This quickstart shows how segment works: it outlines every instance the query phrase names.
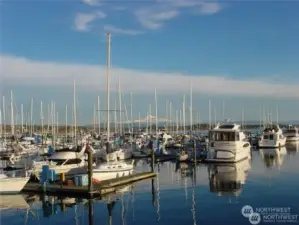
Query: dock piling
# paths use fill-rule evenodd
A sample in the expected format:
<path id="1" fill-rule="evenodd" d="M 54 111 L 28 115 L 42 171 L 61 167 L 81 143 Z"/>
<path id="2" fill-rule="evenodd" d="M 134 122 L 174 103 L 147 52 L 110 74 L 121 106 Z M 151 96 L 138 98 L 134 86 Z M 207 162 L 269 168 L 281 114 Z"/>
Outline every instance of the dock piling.
<path id="1" fill-rule="evenodd" d="M 88 187 L 89 193 L 92 193 L 93 191 L 93 185 L 92 180 L 93 174 L 93 170 L 92 165 L 93 167 L 93 162 L 92 151 L 89 150 L 88 153 Z"/>

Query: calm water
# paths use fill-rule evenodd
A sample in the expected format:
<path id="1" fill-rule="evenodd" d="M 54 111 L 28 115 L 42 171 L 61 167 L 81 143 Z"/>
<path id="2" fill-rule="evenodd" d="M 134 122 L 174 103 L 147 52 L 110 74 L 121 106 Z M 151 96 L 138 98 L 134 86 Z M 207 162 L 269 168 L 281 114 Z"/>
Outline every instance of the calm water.
<path id="1" fill-rule="evenodd" d="M 190 165 L 170 162 L 161 163 L 155 168 L 159 171 L 159 175 L 156 179 L 143 181 L 134 186 L 130 186 L 116 194 L 101 200 L 94 200 L 90 201 L 82 199 L 65 198 L 60 201 L 57 197 L 45 196 L 34 196 L 22 195 L 1 197 L 1 209 L 10 206 L 22 208 L 31 207 L 26 217 L 26 209 L 9 209 L 1 210 L 1 224 L 8 225 L 18 225 L 22 224 L 33 225 L 41 224 L 46 225 L 54 224 L 68 225 L 72 224 L 77 225 L 100 224 L 128 225 L 177 224 L 246 224 L 250 225 L 249 219 L 242 215 L 241 210 L 244 205 L 251 205 L 256 211 L 262 207 L 280 207 L 288 208 L 290 214 L 295 215 L 287 221 L 299 225 L 299 220 L 296 221 L 296 215 L 299 215 L 299 145 L 293 145 L 281 150 L 270 150 L 266 152 L 252 150 L 252 160 L 241 162 L 233 166 L 213 165 L 198 164 L 195 168 Z M 150 170 L 146 160 L 137 161 L 137 169 L 141 171 Z M 275 224 L 272 219 L 267 216 L 258 224 Z"/>

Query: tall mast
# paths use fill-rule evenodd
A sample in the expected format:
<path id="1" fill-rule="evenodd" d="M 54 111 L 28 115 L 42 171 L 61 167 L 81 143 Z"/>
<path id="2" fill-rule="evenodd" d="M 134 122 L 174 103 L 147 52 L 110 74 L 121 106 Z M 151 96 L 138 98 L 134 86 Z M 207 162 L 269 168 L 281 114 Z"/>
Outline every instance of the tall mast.
<path id="1" fill-rule="evenodd" d="M 13 93 L 11 89 L 11 134 L 14 135 L 15 134 L 14 129 L 14 112 L 13 97 Z"/>
<path id="2" fill-rule="evenodd" d="M 122 101 L 121 92 L 120 79 L 120 75 L 118 78 L 118 86 L 119 102 L 119 131 L 121 135 L 122 133 Z"/>
<path id="3" fill-rule="evenodd" d="M 43 127 L 44 129 L 44 124 L 43 120 L 44 122 L 43 109 L 43 103 L 41 100 L 41 106 L 40 104 L 41 110 L 40 108 L 41 111 L 40 112 L 41 126 L 41 132 L 43 136 L 44 131 Z"/>
<path id="4" fill-rule="evenodd" d="M 33 98 L 31 98 L 31 102 L 30 107 L 31 105 L 30 114 L 30 131 L 32 136 L 33 132 Z"/>
<path id="5" fill-rule="evenodd" d="M 209 129 L 211 129 L 211 100 L 209 100 Z"/>
<path id="6" fill-rule="evenodd" d="M 179 121 L 178 114 L 178 110 L 176 110 L 176 132 L 178 135 L 179 125 Z"/>
<path id="7" fill-rule="evenodd" d="M 150 127 L 149 131 L 150 129 L 150 134 L 152 134 L 152 119 L 151 121 L 152 118 L 151 105 L 150 103 L 149 108 L 149 129 Z"/>
<path id="8" fill-rule="evenodd" d="M 65 109 L 65 126 L 66 124 L 65 131 L 65 143 L 67 143 L 68 129 L 68 116 L 67 118 L 68 114 L 68 107 L 66 104 Z"/>
<path id="9" fill-rule="evenodd" d="M 185 112 L 186 114 L 185 109 L 185 94 L 183 97 L 183 130 L 184 134 L 186 134 L 185 130 L 186 120 L 185 119 L 186 115 Z"/>
<path id="10" fill-rule="evenodd" d="M 3 115 L 3 122 L 4 126 L 3 129 L 4 137 L 6 140 L 6 115 L 5 100 L 5 96 L 3 96 L 2 99 L 2 105 L 3 111 L 2 109 Z"/>
<path id="11" fill-rule="evenodd" d="M 114 132 L 117 133 L 117 112 L 116 110 L 117 106 L 116 108 L 117 102 L 116 103 L 117 99 L 115 97 L 114 106 Z"/>
<path id="12" fill-rule="evenodd" d="M 192 96 L 193 98 L 192 90 L 193 92 L 192 87 L 192 83 L 190 83 L 190 128 L 192 132 L 193 128 L 193 99 Z"/>
<path id="13" fill-rule="evenodd" d="M 21 132 L 23 135 L 23 126 L 24 120 L 23 116 L 24 116 L 23 108 L 23 104 L 21 104 Z"/>
<path id="14" fill-rule="evenodd" d="M 131 93 L 131 113 L 130 117 L 132 118 L 130 118 L 131 124 L 132 134 L 133 132 L 133 96 L 131 91 L 130 95 Z"/>
<path id="15" fill-rule="evenodd" d="M 73 107 L 74 123 L 74 131 L 75 145 L 77 145 L 77 124 L 76 109 L 76 85 L 74 80 L 73 82 Z"/>
<path id="16" fill-rule="evenodd" d="M 110 106 L 110 50 L 111 34 L 109 33 L 107 34 L 108 38 L 108 42 L 107 57 L 107 139 L 109 143 L 110 137 L 110 110 L 109 112 Z"/>
<path id="17" fill-rule="evenodd" d="M 155 101 L 156 115 L 156 135 L 158 141 L 158 106 L 157 97 L 156 88 L 155 91 Z"/>
<path id="18" fill-rule="evenodd" d="M 93 131 L 96 132 L 96 106 L 94 103 L 93 110 L 93 120 L 92 118 L 93 126 Z"/>
<path id="19" fill-rule="evenodd" d="M 172 131 L 172 102 L 170 102 L 169 105 L 169 120 L 168 118 L 169 122 L 169 125 L 168 126 L 170 127 L 169 131 Z"/>
<path id="20" fill-rule="evenodd" d="M 98 118 L 98 132 L 100 136 L 101 130 L 101 121 L 100 106 L 100 96 L 98 96 L 97 101 L 97 106 L 98 114 L 97 112 Z"/>

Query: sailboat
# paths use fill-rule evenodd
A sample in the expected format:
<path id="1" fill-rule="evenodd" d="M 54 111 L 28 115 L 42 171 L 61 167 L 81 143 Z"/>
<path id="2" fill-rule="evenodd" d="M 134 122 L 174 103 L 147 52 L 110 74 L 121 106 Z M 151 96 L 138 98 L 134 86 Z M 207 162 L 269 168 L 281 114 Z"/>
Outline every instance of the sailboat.
<path id="1" fill-rule="evenodd" d="M 115 151 L 115 146 L 116 148 L 119 146 L 115 145 L 113 146 L 110 140 L 110 119 L 109 115 L 110 95 L 110 88 L 109 90 L 110 79 L 109 74 L 110 76 L 110 49 L 111 35 L 112 34 L 108 33 L 108 49 L 107 72 L 107 111 L 107 134 L 106 151 L 106 155 L 107 163 L 101 164 L 97 166 L 93 169 L 93 182 L 98 182 L 109 179 L 125 176 L 132 174 L 134 166 L 134 161 L 131 162 L 133 163 L 128 164 L 125 162 L 121 162 L 117 161 L 117 155 L 118 151 Z M 113 162 L 110 161 L 115 161 Z"/>

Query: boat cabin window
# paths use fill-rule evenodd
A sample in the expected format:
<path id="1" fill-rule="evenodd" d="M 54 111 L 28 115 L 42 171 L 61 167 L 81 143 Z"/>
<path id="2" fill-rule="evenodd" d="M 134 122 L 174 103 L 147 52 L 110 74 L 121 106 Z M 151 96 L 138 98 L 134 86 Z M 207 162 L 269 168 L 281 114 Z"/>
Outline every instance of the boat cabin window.
<path id="1" fill-rule="evenodd" d="M 268 135 L 264 135 L 264 139 L 269 139 L 269 136 Z"/>
<path id="2" fill-rule="evenodd" d="M 268 139 L 273 140 L 274 139 L 274 135 L 272 134 L 268 137 L 271 137 Z"/>
<path id="3" fill-rule="evenodd" d="M 294 129 L 289 129 L 284 132 L 286 133 L 296 133 L 296 130 Z"/>
<path id="4" fill-rule="evenodd" d="M 239 133 L 237 132 L 214 132 L 213 139 L 215 141 L 238 141 L 239 139 Z"/>
<path id="5" fill-rule="evenodd" d="M 51 159 L 49 160 L 53 162 L 57 164 L 55 165 L 61 165 L 67 160 L 55 159 L 51 160 L 53 159 Z"/>
<path id="6" fill-rule="evenodd" d="M 65 165 L 76 164 L 80 164 L 81 163 L 81 159 L 68 159 L 66 163 L 65 164 Z"/>

